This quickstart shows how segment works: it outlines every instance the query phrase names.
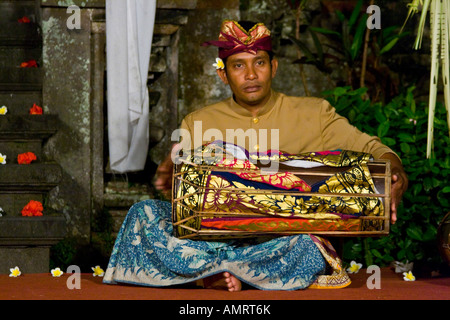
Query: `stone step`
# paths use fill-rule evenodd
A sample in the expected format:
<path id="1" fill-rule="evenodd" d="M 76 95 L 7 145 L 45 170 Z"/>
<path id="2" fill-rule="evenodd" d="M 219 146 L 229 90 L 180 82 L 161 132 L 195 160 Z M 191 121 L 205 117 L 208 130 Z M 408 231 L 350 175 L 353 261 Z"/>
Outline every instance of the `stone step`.
<path id="1" fill-rule="evenodd" d="M 5 92 L 0 92 L 0 106 L 6 106 L 8 110 L 7 115 L 24 115 L 28 114 L 31 107 L 35 104 L 42 107 L 42 91 L 7 91 Z"/>
<path id="2" fill-rule="evenodd" d="M 22 210 L 31 200 L 38 201 L 44 204 L 44 200 L 45 196 L 43 193 L 25 193 L 25 189 L 20 193 L 14 193 L 2 191 L 0 194 L 0 206 L 3 212 L 1 219 L 4 217 L 21 217 Z M 43 213 L 47 215 L 49 209 L 44 207 Z"/>
<path id="3" fill-rule="evenodd" d="M 66 219 L 61 215 L 48 215 L 50 216 L 34 217 L 0 217 L 0 246 L 5 245 L 10 245 L 14 242 L 14 245 L 51 245 L 55 244 L 65 236 L 66 232 Z"/>
<path id="4" fill-rule="evenodd" d="M 62 169 L 60 165 L 56 163 L 32 163 L 28 165 L 10 164 L 0 165 L 0 191 L 2 194 L 10 192 L 47 192 L 56 187 L 61 180 L 62 176 Z"/>
<path id="5" fill-rule="evenodd" d="M 0 74 L 0 91 L 14 91 L 16 87 L 18 88 L 25 85 L 33 85 L 34 87 L 39 86 L 37 87 L 42 88 L 42 84 L 43 70 L 40 68 L 23 68 L 19 65 L 15 66 L 10 66 L 2 68 L 2 72 Z M 9 86 L 9 89 L 5 89 Z M 37 63 L 39 64 L 39 60 Z"/>
<path id="6" fill-rule="evenodd" d="M 50 246 L 0 246 L 0 274 L 9 274 L 11 268 L 18 266 L 23 275 L 34 273 L 50 273 Z"/>
<path id="7" fill-rule="evenodd" d="M 25 153 L 27 152 L 31 152 L 35 154 L 37 159 L 33 163 L 43 162 L 42 153 L 42 140 L 14 141 L 10 141 L 0 140 L 0 153 L 4 156 L 6 156 L 6 164 L 17 164 L 18 162 L 17 158 L 19 154 Z"/>
<path id="8" fill-rule="evenodd" d="M 57 115 L 33 115 L 27 114 L 29 115 L 8 115 L 0 116 L 0 140 L 27 140 L 46 139 L 48 138 L 57 132 L 59 123 Z"/>
<path id="9" fill-rule="evenodd" d="M 108 182 L 105 188 L 104 199 L 104 203 L 105 207 L 109 208 L 113 208 L 128 209 L 134 204 L 140 201 L 151 199 L 153 196 L 147 185 L 141 184 L 130 184 L 126 182 L 121 182 L 116 181 L 112 182 Z"/>
<path id="10" fill-rule="evenodd" d="M 13 0 L 15 1 L 2 0 L 0 3 L 0 10 L 2 18 L 0 22 L 0 46 L 15 46 L 30 47 L 39 46 L 41 42 L 39 30 L 40 28 L 37 23 L 37 16 L 36 12 L 37 10 L 36 1 L 27 1 Z M 28 23 L 20 23 L 19 20 L 25 16 L 31 21 Z"/>
<path id="11" fill-rule="evenodd" d="M 10 268 L 18 266 L 23 274 L 32 273 L 48 273 L 50 264 L 50 247 L 63 239 L 67 235 L 66 219 L 61 215 L 49 215 L 41 217 L 0 217 L 0 274 L 10 274 Z"/>
<path id="12" fill-rule="evenodd" d="M 105 186 L 104 197 L 104 205 L 111 217 L 112 223 L 112 236 L 116 237 L 125 218 L 131 206 L 138 202 L 149 199 L 154 197 L 148 185 L 143 183 L 130 183 L 126 181 L 120 181 L 108 181 Z"/>
<path id="13" fill-rule="evenodd" d="M 39 47 L 34 48 L 12 47 L 0 47 L 0 68 L 16 67 L 20 67 L 23 62 L 27 62 L 34 59 L 37 63 L 41 61 L 42 49 Z"/>
<path id="14" fill-rule="evenodd" d="M 57 132 L 58 126 L 58 119 L 56 115 L 29 115 L 29 110 L 35 103 L 42 107 L 42 81 L 43 71 L 40 67 L 42 59 L 42 40 L 38 20 L 39 0 L 1 0 L 0 5 L 0 70 L 0 107 L 4 105 L 8 108 L 8 113 L 0 118 L 0 153 L 7 155 L 7 164 L 0 166 L 0 205 L 6 214 L 0 216 L 0 273 L 9 273 L 10 268 L 19 266 L 23 273 L 49 272 L 50 247 L 66 237 L 66 219 L 61 215 L 53 215 L 45 206 L 45 200 L 49 191 L 57 186 L 62 176 L 62 169 L 58 164 L 45 161 L 42 156 L 42 142 Z M 31 200 L 36 200 L 44 204 L 44 217 L 21 217 L 22 208 Z M 29 151 L 35 153 L 38 159 L 28 165 L 17 165 L 17 154 Z M 22 68 L 20 64 L 34 59 L 38 64 L 38 68 Z M 30 23 L 21 23 L 17 20 L 23 17 L 29 18 Z"/>
<path id="15" fill-rule="evenodd" d="M 36 91 L 42 91 L 42 83 L 1 83 L 0 81 L 0 92 L 15 92 L 17 93 L 27 91 L 25 92 Z"/>
<path id="16" fill-rule="evenodd" d="M 119 231 L 128 212 L 128 209 L 113 209 L 108 211 L 111 216 L 112 222 L 112 234 L 115 238 L 116 237 Z"/>
<path id="17" fill-rule="evenodd" d="M 0 11 L 2 16 L 2 20 L 6 22 L 16 22 L 20 18 L 24 16 L 29 17 L 32 22 L 35 22 L 36 12 L 37 9 L 35 0 L 2 0 L 0 3 Z"/>

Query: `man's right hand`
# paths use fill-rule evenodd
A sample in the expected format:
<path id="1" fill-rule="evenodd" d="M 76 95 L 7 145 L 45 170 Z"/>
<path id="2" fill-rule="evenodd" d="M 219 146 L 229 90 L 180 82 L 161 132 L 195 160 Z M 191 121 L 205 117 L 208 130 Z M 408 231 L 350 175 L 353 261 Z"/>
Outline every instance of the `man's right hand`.
<path id="1" fill-rule="evenodd" d="M 156 171 L 156 179 L 154 183 L 155 188 L 160 192 L 167 198 L 171 199 L 172 186 L 173 172 L 173 168 L 174 164 L 172 160 L 175 155 L 179 150 L 179 144 L 175 144 L 172 149 L 169 155 L 161 162 Z"/>

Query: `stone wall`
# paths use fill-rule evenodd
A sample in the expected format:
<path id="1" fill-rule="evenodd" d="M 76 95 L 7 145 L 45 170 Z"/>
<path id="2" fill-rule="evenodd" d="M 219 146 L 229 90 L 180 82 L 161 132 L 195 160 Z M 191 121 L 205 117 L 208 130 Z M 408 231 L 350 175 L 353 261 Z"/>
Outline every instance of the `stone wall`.
<path id="1" fill-rule="evenodd" d="M 75 236 L 83 243 L 88 243 L 90 239 L 90 219 L 92 211 L 92 170 L 93 160 L 97 155 L 92 147 L 93 139 L 93 110 L 91 110 L 92 85 L 91 72 L 91 24 L 93 15 L 96 9 L 91 8 L 81 10 L 81 28 L 72 30 L 67 28 L 66 22 L 70 14 L 66 13 L 67 7 L 63 6 L 48 6 L 50 1 L 43 1 L 42 14 L 43 54 L 43 64 L 46 68 L 43 83 L 43 107 L 46 113 L 58 114 L 61 125 L 57 134 L 48 141 L 45 152 L 63 167 L 63 177 L 60 185 L 51 191 L 49 204 L 55 211 L 63 213 L 68 224 L 70 235 Z"/>

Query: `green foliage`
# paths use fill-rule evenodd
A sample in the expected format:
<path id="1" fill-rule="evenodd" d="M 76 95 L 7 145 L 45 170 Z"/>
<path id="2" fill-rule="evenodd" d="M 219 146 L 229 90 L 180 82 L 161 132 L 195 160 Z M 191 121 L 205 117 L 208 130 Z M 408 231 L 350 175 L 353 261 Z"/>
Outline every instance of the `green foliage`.
<path id="1" fill-rule="evenodd" d="M 381 266 L 388 264 L 392 261 L 411 261 L 427 263 L 431 262 L 438 264 L 440 259 L 437 247 L 437 229 L 445 214 L 450 211 L 450 141 L 445 108 L 442 104 L 437 103 L 434 124 L 434 153 L 431 159 L 426 158 L 428 107 L 426 103 L 414 101 L 414 87 L 409 88 L 403 93 L 395 97 L 388 103 L 384 105 L 380 102 L 374 103 L 362 98 L 366 88 L 353 90 L 349 87 L 338 87 L 331 91 L 324 92 L 324 96 L 336 109 L 339 114 L 348 118 L 350 122 L 362 131 L 372 135 L 377 135 L 383 143 L 390 147 L 400 156 L 409 179 L 409 187 L 404 195 L 402 203 L 398 209 L 396 224 L 392 225 L 389 236 L 381 238 L 348 239 L 344 246 L 344 260 L 360 260 L 363 255 L 367 265 L 376 264 Z"/>
<path id="2" fill-rule="evenodd" d="M 313 65 L 324 74 L 329 75 L 338 67 L 344 66 L 346 72 L 336 82 L 358 89 L 362 85 L 368 87 L 366 95 L 377 101 L 389 101 L 391 97 L 397 95 L 398 77 L 395 71 L 383 61 L 387 55 L 403 37 L 407 36 L 408 32 L 398 32 L 399 26 L 392 26 L 369 30 L 366 24 L 368 16 L 363 9 L 364 1 L 358 0 L 351 13 L 345 14 L 338 10 L 334 11 L 340 23 L 332 29 L 313 26 L 306 27 L 309 34 L 302 35 L 312 39 L 313 48 L 307 41 L 290 37 L 290 39 L 298 48 L 303 56 L 292 63 L 299 64 L 306 64 Z"/>
<path id="3" fill-rule="evenodd" d="M 315 52 L 309 49 L 307 45 L 303 42 L 293 37 L 290 37 L 291 41 L 300 49 L 304 56 L 292 62 L 295 64 L 308 64 L 313 65 L 322 72 L 327 74 L 331 74 L 332 70 L 332 64 L 340 62 L 337 56 L 324 52 L 323 47 L 318 38 L 316 34 L 311 28 L 307 28 L 313 40 Z"/>
<path id="4" fill-rule="evenodd" d="M 76 255 L 76 240 L 73 238 L 66 238 L 51 248 L 50 253 L 50 270 L 57 267 L 61 268 L 64 272 L 70 264 L 71 265 Z"/>

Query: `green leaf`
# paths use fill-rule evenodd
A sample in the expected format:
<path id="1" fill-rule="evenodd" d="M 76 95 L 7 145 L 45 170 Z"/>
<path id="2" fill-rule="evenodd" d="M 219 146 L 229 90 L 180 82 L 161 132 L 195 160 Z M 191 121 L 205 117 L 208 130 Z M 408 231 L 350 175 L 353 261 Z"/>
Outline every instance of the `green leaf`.
<path id="1" fill-rule="evenodd" d="M 423 233 L 419 226 L 411 226 L 405 231 L 407 231 L 407 235 L 411 238 L 415 240 L 422 241 L 423 241 Z"/>
<path id="2" fill-rule="evenodd" d="M 343 13 L 339 10 L 336 10 L 335 12 L 337 16 L 340 21 L 340 22 L 344 22 L 346 19 L 346 18 Z"/>
<path id="3" fill-rule="evenodd" d="M 337 97 L 338 97 L 342 96 L 346 94 L 350 88 L 351 87 L 338 87 L 333 91 L 333 95 Z"/>
<path id="4" fill-rule="evenodd" d="M 414 194 L 415 196 L 419 194 L 422 190 L 422 188 L 423 188 L 421 184 L 414 184 L 411 189 L 412 189 L 413 196 Z"/>
<path id="5" fill-rule="evenodd" d="M 406 143 L 401 143 L 400 146 L 400 148 L 402 152 L 407 154 L 411 152 L 410 146 Z"/>
<path id="6" fill-rule="evenodd" d="M 440 186 L 441 185 L 441 181 L 438 179 L 434 177 L 432 177 L 432 184 L 433 188 L 436 188 Z"/>
<path id="7" fill-rule="evenodd" d="M 385 122 L 380 124 L 380 125 L 377 130 L 377 134 L 380 138 L 385 136 L 388 133 L 390 125 L 388 121 Z"/>
<path id="8" fill-rule="evenodd" d="M 368 15 L 363 15 L 363 16 L 358 25 L 351 45 L 350 49 L 352 60 L 355 60 L 358 55 L 360 52 L 363 43 L 364 35 L 364 34 L 366 30 L 366 18 L 364 18 Z"/>
<path id="9" fill-rule="evenodd" d="M 364 94 L 368 91 L 368 88 L 364 87 L 360 87 L 362 88 L 359 88 L 349 93 L 352 95 L 359 96 L 360 96 Z M 370 103 L 369 101 L 365 101 L 365 102 Z"/>
<path id="10" fill-rule="evenodd" d="M 406 250 L 402 249 L 397 253 L 397 257 L 399 261 L 405 260 L 404 259 L 406 255 Z"/>
<path id="11" fill-rule="evenodd" d="M 390 147 L 395 146 L 396 144 L 396 140 L 392 138 L 387 137 L 383 137 L 381 138 L 383 143 Z"/>
<path id="12" fill-rule="evenodd" d="M 308 29 L 310 33 L 316 48 L 317 52 L 318 59 L 321 61 L 323 61 L 323 49 L 321 44 L 316 34 L 310 29 Z"/>
<path id="13" fill-rule="evenodd" d="M 432 225 L 428 225 L 426 230 L 424 234 L 423 235 L 423 241 L 432 241 L 436 239 L 437 232 L 437 228 L 436 227 Z"/>
<path id="14" fill-rule="evenodd" d="M 360 13 L 363 2 L 362 0 L 359 0 L 356 5 L 352 12 L 351 16 L 349 20 L 349 26 L 352 27 L 356 22 Z M 368 19 L 365 19 L 364 22 L 365 25 L 365 21 Z"/>
<path id="15" fill-rule="evenodd" d="M 426 192 L 430 191 L 433 187 L 433 182 L 430 176 L 426 176 L 424 180 L 423 181 L 423 185 Z"/>
<path id="16" fill-rule="evenodd" d="M 355 109 L 353 109 L 349 111 L 348 116 L 348 120 L 352 123 L 354 120 L 356 116 L 356 112 Z"/>
<path id="17" fill-rule="evenodd" d="M 387 119 L 380 109 L 381 108 L 377 108 L 374 115 L 376 120 L 380 123 L 384 123 L 388 120 Z"/>
<path id="18" fill-rule="evenodd" d="M 290 37 L 290 39 L 293 43 L 297 45 L 301 51 L 307 58 L 310 61 L 314 61 L 315 59 L 314 55 L 312 53 L 304 43 L 296 38 Z"/>
<path id="19" fill-rule="evenodd" d="M 331 30 L 323 28 L 317 27 L 311 27 L 310 29 L 317 32 L 324 34 L 333 35 L 338 36 L 340 39 L 341 35 L 339 32 L 338 32 Z"/>
<path id="20" fill-rule="evenodd" d="M 414 138 L 410 134 L 404 133 L 400 133 L 396 136 L 400 139 L 400 141 L 411 143 L 414 143 L 415 142 Z"/>
<path id="21" fill-rule="evenodd" d="M 398 41 L 400 39 L 397 37 L 393 39 L 386 45 L 380 50 L 379 55 L 381 55 L 387 52 L 393 48 Z"/>
<path id="22" fill-rule="evenodd" d="M 371 251 L 372 255 L 378 258 L 383 259 L 383 255 L 376 249 L 371 249 Z"/>

